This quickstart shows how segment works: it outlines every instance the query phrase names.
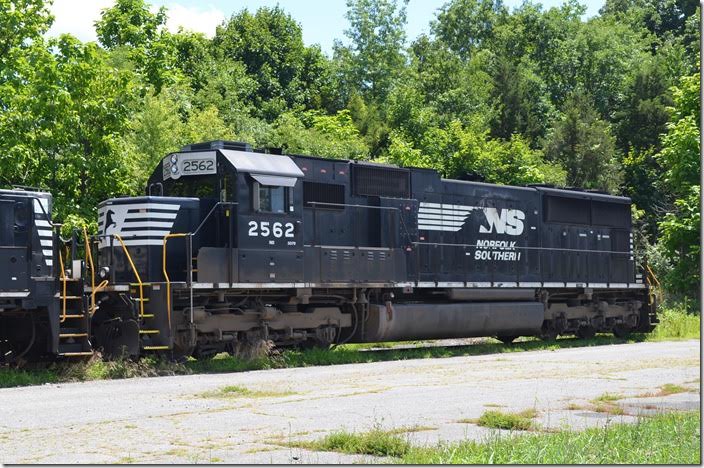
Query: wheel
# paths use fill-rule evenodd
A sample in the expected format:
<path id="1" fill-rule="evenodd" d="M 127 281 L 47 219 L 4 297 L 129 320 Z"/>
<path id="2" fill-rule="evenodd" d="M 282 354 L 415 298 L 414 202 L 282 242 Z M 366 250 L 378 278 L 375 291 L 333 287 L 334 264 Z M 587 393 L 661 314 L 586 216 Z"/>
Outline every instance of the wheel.
<path id="1" fill-rule="evenodd" d="M 511 344 L 514 340 L 518 338 L 518 336 L 512 335 L 501 335 L 496 337 L 497 339 L 505 344 Z"/>
<path id="2" fill-rule="evenodd" d="M 576 332 L 576 336 L 581 339 L 589 339 L 594 337 L 596 333 L 596 331 L 593 327 L 589 326 L 580 326 Z"/>
<path id="3" fill-rule="evenodd" d="M 625 327 L 621 325 L 615 325 L 612 330 L 613 335 L 618 338 L 623 339 L 625 339 L 629 337 L 633 330 L 633 329 Z"/>
<path id="4" fill-rule="evenodd" d="M 558 336 L 558 334 L 556 330 L 552 328 L 547 328 L 549 329 L 542 329 L 540 334 L 537 336 L 543 341 L 551 342 L 556 340 Z"/>

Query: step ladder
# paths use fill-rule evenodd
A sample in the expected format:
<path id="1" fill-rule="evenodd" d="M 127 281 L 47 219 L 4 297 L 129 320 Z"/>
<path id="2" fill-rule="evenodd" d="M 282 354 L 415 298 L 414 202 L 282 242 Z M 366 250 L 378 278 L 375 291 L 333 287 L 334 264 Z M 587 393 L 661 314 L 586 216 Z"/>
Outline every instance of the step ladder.
<path id="1" fill-rule="evenodd" d="M 130 298 L 134 304 L 135 314 L 138 319 L 139 331 L 140 350 L 149 352 L 166 351 L 171 349 L 168 343 L 170 338 L 166 332 L 161 314 L 156 314 L 150 303 L 153 292 L 153 285 L 150 283 L 141 283 L 141 298 L 140 295 L 140 283 L 130 283 Z"/>
<path id="2" fill-rule="evenodd" d="M 66 273 L 61 252 L 59 252 L 60 268 L 60 292 L 55 296 L 59 303 L 60 317 L 59 315 L 58 355 L 62 357 L 87 357 L 93 355 L 90 339 L 90 319 L 86 299 L 83 292 L 84 287 L 82 279 L 69 277 Z"/>

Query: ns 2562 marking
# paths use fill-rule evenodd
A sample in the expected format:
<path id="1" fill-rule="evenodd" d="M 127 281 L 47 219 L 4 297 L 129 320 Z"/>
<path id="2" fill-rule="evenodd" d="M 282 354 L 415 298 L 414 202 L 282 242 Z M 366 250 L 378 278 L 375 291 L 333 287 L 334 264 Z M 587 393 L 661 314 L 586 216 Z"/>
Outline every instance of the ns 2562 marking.
<path id="1" fill-rule="evenodd" d="M 294 224 L 289 222 L 284 224 L 285 223 L 277 222 L 271 223 L 267 221 L 263 221 L 259 222 L 255 221 L 249 221 L 248 226 L 249 226 L 248 235 L 251 237 L 268 237 L 272 236 L 278 238 L 284 237 L 289 238 L 294 238 Z"/>

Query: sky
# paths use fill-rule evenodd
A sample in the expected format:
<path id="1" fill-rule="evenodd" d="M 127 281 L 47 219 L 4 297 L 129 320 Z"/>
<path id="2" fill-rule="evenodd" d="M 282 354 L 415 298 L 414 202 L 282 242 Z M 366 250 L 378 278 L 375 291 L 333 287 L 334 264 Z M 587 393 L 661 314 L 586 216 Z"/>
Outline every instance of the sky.
<path id="1" fill-rule="evenodd" d="M 344 41 L 344 31 L 348 26 L 345 18 L 346 0 L 153 0 L 149 2 L 156 7 L 167 6 L 169 19 L 166 27 L 175 32 L 180 25 L 185 29 L 202 32 L 211 38 L 214 34 L 215 27 L 225 19 L 244 8 L 253 11 L 262 6 L 274 7 L 278 4 L 302 25 L 304 43 L 308 45 L 320 44 L 323 51 L 330 55 L 336 38 Z M 53 36 L 63 33 L 70 33 L 84 41 L 96 40 L 93 23 L 99 18 L 101 10 L 112 5 L 115 0 L 54 0 L 52 11 L 55 17 L 54 24 L 48 34 Z M 437 10 L 445 4 L 448 0 L 410 0 L 407 9 L 407 38 L 412 40 L 429 29 L 429 23 L 435 17 Z M 587 7 L 586 17 L 595 16 L 605 0 L 581 0 Z M 545 8 L 560 5 L 564 0 L 541 0 Z M 523 0 L 503 0 L 510 9 L 519 6 Z"/>

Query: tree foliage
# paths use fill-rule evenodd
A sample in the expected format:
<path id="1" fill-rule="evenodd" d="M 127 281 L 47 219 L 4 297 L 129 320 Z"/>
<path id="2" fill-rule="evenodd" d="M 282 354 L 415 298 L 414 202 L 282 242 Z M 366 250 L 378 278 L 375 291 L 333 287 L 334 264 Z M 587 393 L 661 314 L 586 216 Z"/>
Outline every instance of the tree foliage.
<path id="1" fill-rule="evenodd" d="M 76 225 L 91 224 L 97 203 L 110 196 L 140 193 L 152 167 L 167 153 L 199 140 L 230 139 L 324 157 L 374 160 L 436 169 L 445 176 L 507 184 L 548 183 L 599 189 L 632 197 L 644 234 L 669 288 L 681 296 L 695 293 L 698 267 L 699 115 L 698 86 L 699 6 L 692 0 L 607 0 L 599 15 L 586 19 L 586 6 L 574 0 L 549 8 L 530 0 L 510 9 L 500 0 L 448 0 L 429 23 L 429 32 L 413 39 L 405 36 L 407 0 L 346 0 L 348 26 L 328 57 L 317 45 L 305 45 L 301 27 L 282 6 L 236 11 L 216 29 L 214 37 L 182 30 L 172 33 L 165 28 L 169 10 L 153 7 L 145 0 L 115 0 L 95 24 L 98 43 L 82 43 L 73 37 L 45 38 L 53 20 L 46 0 L 0 0 L 0 179 L 0 183 L 41 186 L 55 193 L 55 218 Z"/>

